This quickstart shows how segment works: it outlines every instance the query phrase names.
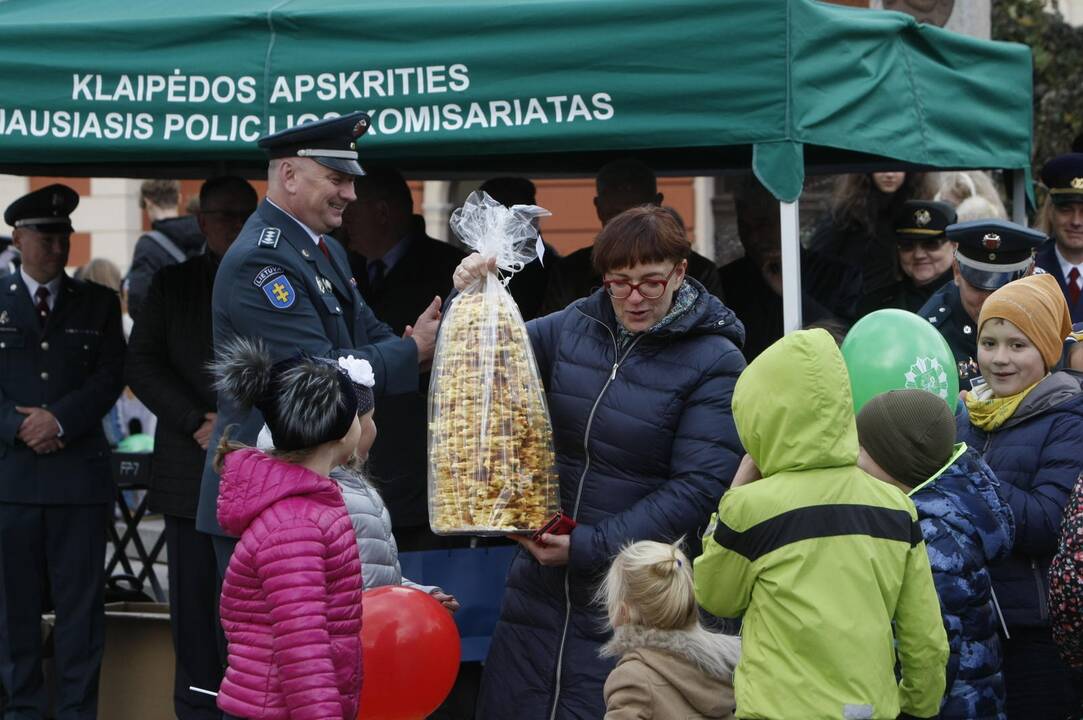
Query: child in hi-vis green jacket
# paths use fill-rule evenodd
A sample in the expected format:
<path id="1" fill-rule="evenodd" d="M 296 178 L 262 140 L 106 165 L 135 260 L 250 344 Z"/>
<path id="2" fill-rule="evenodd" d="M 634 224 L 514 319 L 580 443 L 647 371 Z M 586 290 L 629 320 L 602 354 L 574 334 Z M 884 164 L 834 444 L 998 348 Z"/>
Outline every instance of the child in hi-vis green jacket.
<path id="1" fill-rule="evenodd" d="M 857 469 L 858 442 L 848 374 L 835 342 L 823 329 L 790 334 L 761 354 L 740 377 L 731 402 L 738 432 L 748 453 L 704 538 L 704 553 L 694 562 L 697 599 L 706 610 L 723 618 L 743 615 L 743 652 L 734 681 L 738 718 L 802 719 L 843 718 L 850 720 L 936 717 L 944 690 L 948 646 L 926 552 L 913 504 L 904 494 Z M 896 681 L 896 659 L 901 667 L 901 682 Z"/>

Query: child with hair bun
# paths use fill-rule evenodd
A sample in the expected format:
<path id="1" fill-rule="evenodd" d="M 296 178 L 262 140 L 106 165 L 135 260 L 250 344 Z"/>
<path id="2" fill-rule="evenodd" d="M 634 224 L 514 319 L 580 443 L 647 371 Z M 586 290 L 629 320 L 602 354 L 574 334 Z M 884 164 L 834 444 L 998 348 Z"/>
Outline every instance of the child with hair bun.
<path id="1" fill-rule="evenodd" d="M 740 655 L 740 639 L 709 632 L 700 625 L 690 562 L 677 545 L 644 540 L 626 546 L 614 560 L 598 594 L 599 602 L 605 605 L 614 637 L 600 650 L 603 656 L 620 658 L 605 683 L 606 720 L 710 718 L 734 718 L 733 671 Z"/>
<path id="2" fill-rule="evenodd" d="M 374 420 L 374 397 L 371 389 L 375 384 L 373 369 L 368 361 L 351 356 L 338 358 L 337 364 L 346 371 L 361 398 L 356 412 L 361 428 L 357 446 L 347 462 L 331 471 L 330 478 L 338 483 L 356 537 L 361 563 L 364 590 L 391 585 L 403 585 L 429 594 L 451 612 L 458 610 L 460 606 L 457 600 L 438 587 L 421 585 L 402 576 L 396 540 L 392 532 L 392 518 L 378 491 L 368 479 L 365 467 L 368 456 L 377 436 L 377 430 Z M 276 452 L 270 429 L 265 424 L 256 440 L 258 449 L 271 453 Z"/>
<path id="3" fill-rule="evenodd" d="M 223 581 L 220 614 L 228 645 L 228 664 L 216 703 L 230 717 L 251 720 L 339 720 L 356 718 L 362 681 L 360 640 L 362 584 L 360 560 L 351 522 L 337 484 L 329 476 L 332 469 L 351 459 L 362 433 L 357 411 L 360 404 L 372 405 L 371 388 L 353 384 L 345 368 L 317 358 L 299 355 L 273 364 L 263 342 L 237 338 L 221 351 L 213 367 L 217 389 L 244 406 L 261 411 L 276 447 L 269 454 L 228 441 L 228 427 L 214 462 L 222 478 L 216 512 L 223 529 L 240 538 Z"/>

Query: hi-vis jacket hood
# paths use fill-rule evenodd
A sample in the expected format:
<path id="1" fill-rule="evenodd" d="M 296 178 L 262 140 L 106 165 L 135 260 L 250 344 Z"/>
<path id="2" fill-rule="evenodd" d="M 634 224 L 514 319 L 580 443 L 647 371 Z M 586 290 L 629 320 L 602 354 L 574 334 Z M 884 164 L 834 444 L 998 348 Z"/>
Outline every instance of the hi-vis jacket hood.
<path id="1" fill-rule="evenodd" d="M 727 491 L 705 536 L 703 554 L 695 560 L 696 596 L 703 608 L 723 618 L 744 615 L 742 655 L 735 674 L 736 703 L 743 718 L 844 718 L 862 720 L 897 717 L 900 711 L 920 718 L 936 716 L 943 695 L 948 646 L 915 507 L 901 491 L 864 473 L 856 466 L 858 443 L 848 375 L 838 348 L 826 331 L 795 332 L 771 346 L 752 363 L 737 382 L 732 405 L 739 436 L 764 478 Z M 896 659 L 902 669 L 902 682 L 896 682 Z"/>
<path id="2" fill-rule="evenodd" d="M 830 335 L 822 329 L 794 334 L 775 347 L 775 352 L 766 351 L 738 378 L 732 402 L 733 413 L 740 440 L 765 478 L 782 472 L 813 469 L 855 466 L 858 454 L 858 441 L 848 373 L 842 357 Z M 763 402 L 768 396 L 773 402 Z"/>

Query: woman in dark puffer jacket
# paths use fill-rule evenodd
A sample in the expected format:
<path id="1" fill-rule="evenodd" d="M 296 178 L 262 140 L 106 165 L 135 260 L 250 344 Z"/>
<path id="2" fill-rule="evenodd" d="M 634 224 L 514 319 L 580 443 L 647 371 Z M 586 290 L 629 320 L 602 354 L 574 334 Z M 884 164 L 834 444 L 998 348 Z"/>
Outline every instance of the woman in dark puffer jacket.
<path id="1" fill-rule="evenodd" d="M 486 664 L 477 717 L 486 719 L 600 718 L 606 713 L 602 689 L 614 661 L 598 658 L 597 650 L 609 639 L 604 616 L 590 601 L 611 560 L 626 544 L 640 540 L 672 541 L 699 538 L 736 468 L 742 453 L 729 404 L 735 383 L 745 364 L 739 349 L 745 332 L 733 313 L 685 273 L 691 246 L 681 226 L 661 207 L 639 207 L 626 211 L 606 225 L 594 244 L 593 261 L 606 287 L 556 313 L 530 322 L 527 327 L 547 394 L 554 429 L 562 509 L 579 523 L 569 536 L 543 535 L 544 545 L 520 538 L 522 548 L 510 568 L 501 614 Z M 486 261 L 476 254 L 463 261 L 454 277 L 460 291 L 485 273 Z"/>
<path id="2" fill-rule="evenodd" d="M 979 319 L 978 360 L 982 380 L 966 395 L 967 414 L 959 416 L 959 438 L 980 452 L 999 480 L 1001 494 L 1012 510 L 1016 527 L 1014 549 L 1006 561 L 990 566 L 993 584 L 1010 636 L 1004 642 L 1004 671 L 1008 718 L 1065 718 L 1077 705 L 1079 688 L 1073 686 L 1069 670 L 1059 657 L 1051 636 L 1048 571 L 1057 546 L 1064 507 L 1075 480 L 1083 468 L 1083 398 L 1078 375 L 1051 371 L 1060 358 L 1062 342 L 1071 329 L 1068 310 L 1062 291 L 1051 275 L 1041 274 L 1014 281 L 997 290 L 984 302 Z"/>

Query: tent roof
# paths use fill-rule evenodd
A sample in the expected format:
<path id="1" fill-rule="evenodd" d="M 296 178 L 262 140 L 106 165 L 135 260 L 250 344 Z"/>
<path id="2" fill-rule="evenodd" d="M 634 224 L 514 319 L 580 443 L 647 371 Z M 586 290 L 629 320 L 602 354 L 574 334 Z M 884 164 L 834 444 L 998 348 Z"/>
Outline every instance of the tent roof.
<path id="1" fill-rule="evenodd" d="M 294 123 L 302 116 L 365 110 L 373 114 L 373 131 L 358 143 L 362 161 L 390 161 L 414 176 L 480 176 L 502 171 L 534 175 L 590 173 L 609 158 L 635 152 L 664 172 L 710 173 L 749 168 L 782 200 L 798 196 L 805 170 L 831 172 L 893 166 L 1029 169 L 1031 140 L 1031 57 L 1026 46 L 977 40 L 916 22 L 905 14 L 844 8 L 805 0 L 510 0 L 375 0 L 361 4 L 346 0 L 146 0 L 138 3 L 38 0 L 34 3 L 0 3 L 0 171 L 23 174 L 198 177 L 224 172 L 261 175 L 266 165 L 252 138 Z"/>

